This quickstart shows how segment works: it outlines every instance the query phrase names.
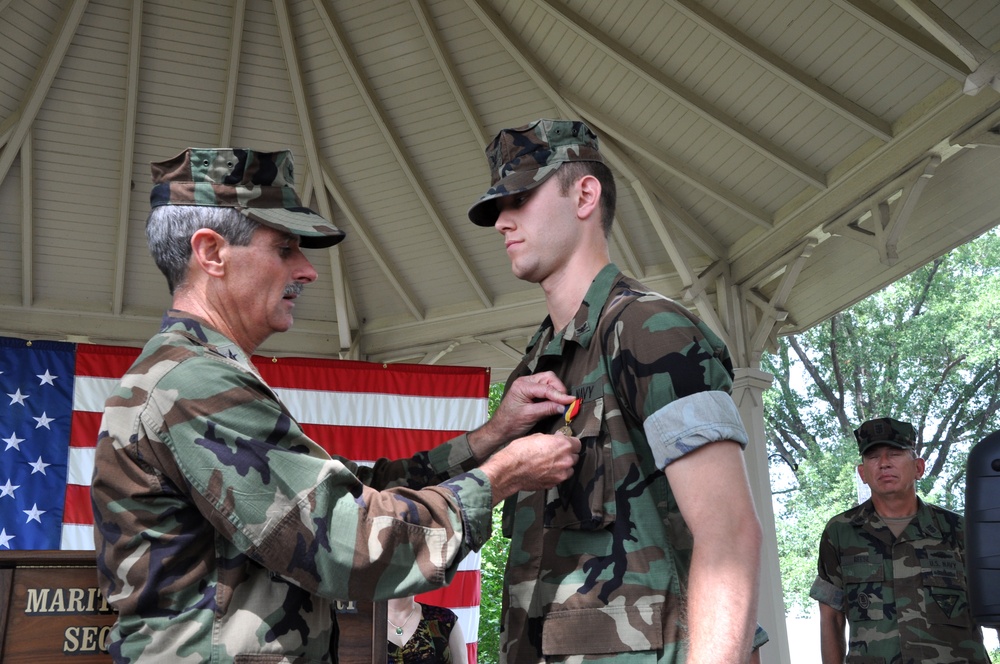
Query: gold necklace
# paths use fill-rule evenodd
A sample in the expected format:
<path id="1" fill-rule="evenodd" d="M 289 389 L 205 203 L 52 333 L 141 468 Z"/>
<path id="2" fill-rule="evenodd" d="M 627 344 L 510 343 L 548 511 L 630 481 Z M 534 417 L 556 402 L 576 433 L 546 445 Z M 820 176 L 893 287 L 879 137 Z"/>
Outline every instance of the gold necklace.
<path id="1" fill-rule="evenodd" d="M 387 615 L 387 620 L 391 626 L 395 629 L 395 633 L 398 635 L 402 635 L 405 627 L 417 607 L 415 602 L 411 607 L 411 609 L 406 618 L 400 626 L 395 625 L 388 617 L 388 612 Z"/>

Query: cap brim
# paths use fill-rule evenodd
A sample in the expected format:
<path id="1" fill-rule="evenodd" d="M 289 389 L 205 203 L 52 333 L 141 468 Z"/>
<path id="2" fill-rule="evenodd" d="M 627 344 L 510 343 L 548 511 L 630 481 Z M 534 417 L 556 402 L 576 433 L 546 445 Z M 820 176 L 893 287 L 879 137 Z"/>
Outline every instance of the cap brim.
<path id="1" fill-rule="evenodd" d="M 468 211 L 469 218 L 474 224 L 485 227 L 491 227 L 495 225 L 499 215 L 499 210 L 496 203 L 497 199 L 531 190 L 539 186 L 549 179 L 558 170 L 552 167 L 541 177 L 536 176 L 540 169 L 535 169 L 528 171 L 516 171 L 501 179 L 488 190 Z"/>
<path id="2" fill-rule="evenodd" d="M 346 237 L 345 232 L 341 230 L 318 214 L 306 207 L 292 209 L 286 208 L 240 208 L 240 212 L 249 218 L 267 226 L 290 233 L 300 238 L 300 246 L 304 248 L 327 248 L 335 245 Z"/>
<path id="3" fill-rule="evenodd" d="M 869 441 L 862 447 L 859 446 L 859 453 L 863 455 L 868 450 L 875 446 L 884 445 L 899 449 L 910 450 L 914 449 L 913 445 L 904 444 L 894 441 L 878 440 L 876 441 Z"/>

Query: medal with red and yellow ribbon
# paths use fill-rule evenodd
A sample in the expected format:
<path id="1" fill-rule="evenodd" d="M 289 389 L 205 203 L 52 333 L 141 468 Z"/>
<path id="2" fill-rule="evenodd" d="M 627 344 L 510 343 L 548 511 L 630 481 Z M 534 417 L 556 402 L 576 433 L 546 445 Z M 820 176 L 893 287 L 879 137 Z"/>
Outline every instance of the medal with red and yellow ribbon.
<path id="1" fill-rule="evenodd" d="M 582 400 L 578 397 L 574 402 L 567 407 L 564 414 L 565 425 L 560 428 L 559 432 L 567 436 L 572 436 L 573 434 L 570 424 L 579 412 Z"/>

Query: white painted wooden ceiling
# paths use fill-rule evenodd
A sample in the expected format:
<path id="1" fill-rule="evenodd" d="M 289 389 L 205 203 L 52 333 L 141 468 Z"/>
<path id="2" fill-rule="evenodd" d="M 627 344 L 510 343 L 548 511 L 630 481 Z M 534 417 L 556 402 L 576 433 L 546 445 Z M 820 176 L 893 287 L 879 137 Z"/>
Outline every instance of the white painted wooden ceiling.
<path id="1" fill-rule="evenodd" d="M 744 367 L 774 334 L 803 330 L 1000 221 L 999 92 L 1000 2 L 987 0 L 225 0 L 0 0 L 0 335 L 139 345 L 154 332 L 169 301 L 166 284 L 148 256 L 143 231 L 150 186 L 149 165 L 191 146 L 227 145 L 293 150 L 301 195 L 349 234 L 336 249 L 309 252 L 321 277 L 298 302 L 295 329 L 266 342 L 265 353 L 489 366 L 502 381 L 545 312 L 538 287 L 514 279 L 498 233 L 471 225 L 465 211 L 489 183 L 482 148 L 498 130 L 542 117 L 581 117 L 599 133 L 621 190 L 612 257 L 625 271 L 685 301 L 722 327 Z"/>

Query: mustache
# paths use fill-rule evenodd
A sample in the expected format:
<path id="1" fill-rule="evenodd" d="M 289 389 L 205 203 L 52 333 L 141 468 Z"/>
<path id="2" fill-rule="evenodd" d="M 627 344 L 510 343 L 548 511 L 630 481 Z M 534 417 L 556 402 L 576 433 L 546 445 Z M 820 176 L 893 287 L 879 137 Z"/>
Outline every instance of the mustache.
<path id="1" fill-rule="evenodd" d="M 293 296 L 300 296 L 305 286 L 305 284 L 298 282 L 294 282 L 287 284 L 284 290 L 284 297 Z"/>

